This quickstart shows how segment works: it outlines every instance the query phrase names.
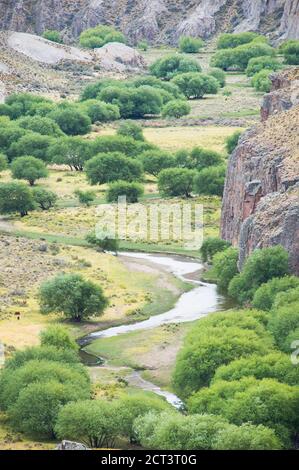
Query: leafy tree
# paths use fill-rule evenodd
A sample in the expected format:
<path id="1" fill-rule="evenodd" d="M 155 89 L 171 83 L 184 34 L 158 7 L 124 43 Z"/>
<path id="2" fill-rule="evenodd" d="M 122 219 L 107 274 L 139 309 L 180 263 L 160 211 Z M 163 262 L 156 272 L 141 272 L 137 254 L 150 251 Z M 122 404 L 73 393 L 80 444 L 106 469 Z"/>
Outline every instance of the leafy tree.
<path id="1" fill-rule="evenodd" d="M 103 237 L 99 236 L 95 231 L 86 236 L 86 241 L 91 245 L 97 248 L 98 251 L 111 251 L 117 253 L 119 249 L 119 241 L 115 238 L 107 237 L 109 236 Z"/>
<path id="2" fill-rule="evenodd" d="M 94 191 L 84 191 L 77 189 L 74 193 L 78 198 L 80 203 L 87 206 L 87 207 L 91 205 L 91 204 L 95 199 L 96 195 Z"/>
<path id="3" fill-rule="evenodd" d="M 39 103 L 45 103 L 50 101 L 45 98 L 36 94 L 24 93 L 15 93 L 6 97 L 5 102 L 11 109 L 11 118 L 16 119 L 27 114 L 30 114 L 32 107 Z"/>
<path id="4" fill-rule="evenodd" d="M 68 318 L 77 321 L 93 316 L 97 316 L 101 315 L 108 304 L 107 298 L 104 295 L 101 287 L 85 279 L 80 274 L 61 274 L 43 283 L 40 288 L 39 295 L 41 312 L 45 314 L 52 313 L 62 313 Z"/>
<path id="5" fill-rule="evenodd" d="M 252 43 L 241 45 L 233 49 L 228 49 L 220 50 L 212 57 L 211 64 L 214 67 L 220 68 L 224 70 L 227 70 L 232 68 L 236 68 L 241 71 L 245 71 L 251 58 L 265 56 L 269 56 L 273 57 L 275 54 L 275 50 L 270 46 L 262 42 L 252 42 Z"/>
<path id="6" fill-rule="evenodd" d="M 7 169 L 8 164 L 7 157 L 3 154 L 0 153 L 0 172 L 1 172 L 6 169 Z"/>
<path id="7" fill-rule="evenodd" d="M 199 147 L 195 147 L 191 152 L 185 151 L 179 151 L 176 155 L 177 166 L 190 169 L 195 169 L 199 171 L 203 170 L 204 168 L 216 166 L 223 164 L 223 159 L 221 155 L 217 152 Z"/>
<path id="8" fill-rule="evenodd" d="M 57 437 L 65 439 L 77 440 L 85 443 L 92 448 L 110 448 L 114 446 L 115 440 L 119 434 L 120 426 L 120 419 L 118 412 L 117 404 L 105 400 L 100 400 L 86 400 L 68 404 L 61 409 L 58 415 L 55 431 Z"/>
<path id="9" fill-rule="evenodd" d="M 290 360 L 289 355 L 278 352 L 273 352 L 264 356 L 253 355 L 245 358 L 237 359 L 226 365 L 221 366 L 217 369 L 212 382 L 213 383 L 220 380 L 231 381 L 236 381 L 241 379 L 244 377 L 254 377 L 260 380 L 264 378 L 272 378 L 282 383 L 286 383 L 290 385 L 299 385 L 299 372 L 298 368 L 294 366 Z"/>
<path id="10" fill-rule="evenodd" d="M 120 135 L 113 135 L 111 136 L 104 136 L 96 138 L 92 143 L 92 153 L 95 155 L 99 153 L 109 153 L 118 152 L 124 154 L 129 157 L 133 157 L 137 156 L 141 153 L 143 144 L 147 148 L 147 144 L 143 142 L 135 140 L 131 137 Z"/>
<path id="11" fill-rule="evenodd" d="M 47 117 L 35 116 L 28 116 L 18 119 L 16 123 L 21 127 L 43 135 L 47 135 L 55 137 L 59 137 L 63 135 L 63 133 L 57 123 L 51 119 Z"/>
<path id="12" fill-rule="evenodd" d="M 260 36 L 256 33 L 252 32 L 244 32 L 239 34 L 233 33 L 225 33 L 220 35 L 217 44 L 217 48 L 220 49 L 235 48 L 241 45 L 250 43 L 255 39 L 259 37 Z"/>
<path id="13" fill-rule="evenodd" d="M 182 73 L 175 76 L 172 81 L 188 99 L 197 99 L 201 98 L 206 94 L 217 94 L 219 88 L 219 84 L 217 80 L 213 77 L 209 75 L 198 72 L 189 72 L 187 73 Z"/>
<path id="14" fill-rule="evenodd" d="M 137 48 L 145 52 L 146 51 L 147 51 L 149 46 L 147 41 L 145 40 L 141 40 L 143 41 L 139 41 L 137 45 Z"/>
<path id="15" fill-rule="evenodd" d="M 132 118 L 142 118 L 148 115 L 156 115 L 160 114 L 163 103 L 161 94 L 158 89 L 148 86 L 141 86 L 132 93 L 133 110 L 131 114 Z"/>
<path id="16" fill-rule="evenodd" d="M 239 142 L 240 137 L 242 134 L 242 132 L 240 131 L 235 131 L 232 135 L 227 137 L 225 141 L 225 144 L 227 152 L 229 155 L 234 151 L 237 146 Z"/>
<path id="17" fill-rule="evenodd" d="M 253 425 L 249 423 L 245 423 L 240 426 L 230 425 L 226 427 L 218 433 L 216 441 L 212 448 L 216 450 L 278 450 L 283 446 L 273 430 L 262 425 Z"/>
<path id="18" fill-rule="evenodd" d="M 32 187 L 37 179 L 44 178 L 48 176 L 48 172 L 47 168 L 43 162 L 39 159 L 34 157 L 27 156 L 17 158 L 12 162 L 11 167 L 12 174 L 13 178 L 18 179 L 24 179 L 28 181 Z"/>
<path id="19" fill-rule="evenodd" d="M 101 153 L 89 160 L 86 165 L 86 173 L 88 181 L 93 185 L 106 183 L 119 180 L 129 181 L 129 182 L 140 179 L 142 172 L 142 167 L 140 162 L 127 157 L 119 152 L 112 152 L 110 153 Z"/>
<path id="20" fill-rule="evenodd" d="M 172 82 L 165 81 L 153 76 L 150 75 L 146 76 L 141 76 L 137 78 L 132 82 L 132 86 L 137 88 L 147 85 L 156 88 L 161 92 L 163 91 L 168 94 L 164 96 L 162 93 L 163 103 L 165 103 L 164 98 L 168 95 L 170 98 L 166 100 L 166 102 L 172 99 L 181 99 L 183 96 L 180 91 L 178 87 Z"/>
<path id="21" fill-rule="evenodd" d="M 218 82 L 220 87 L 223 88 L 225 87 L 226 83 L 226 75 L 224 71 L 222 69 L 218 68 L 213 68 L 207 73 L 211 76 L 215 78 Z"/>
<path id="22" fill-rule="evenodd" d="M 91 129 L 91 121 L 88 115 L 82 112 L 78 108 L 72 107 L 67 107 L 65 108 L 60 108 L 50 113 L 49 117 L 55 121 L 63 132 L 68 135 L 81 135 L 89 133 Z"/>
<path id="23" fill-rule="evenodd" d="M 84 88 L 80 98 L 81 102 L 82 101 L 93 99 L 98 99 L 99 97 L 100 92 L 105 88 L 109 87 L 113 87 L 126 88 L 125 83 L 125 82 L 120 80 L 108 78 L 103 78 L 94 83 L 88 85 Z"/>
<path id="24" fill-rule="evenodd" d="M 34 202 L 32 194 L 29 188 L 24 183 L 20 182 L 11 182 L 7 183 L 0 183 L 0 214 L 4 214 L 19 213 L 22 217 L 27 215 L 29 211 L 34 209 Z"/>
<path id="25" fill-rule="evenodd" d="M 54 206 L 57 200 L 57 195 L 53 192 L 47 189 L 39 187 L 35 187 L 37 188 L 33 188 L 32 192 L 35 203 L 43 210 L 48 210 Z"/>
<path id="26" fill-rule="evenodd" d="M 168 80 L 172 79 L 176 75 L 180 73 L 191 72 L 201 72 L 201 68 L 198 62 L 194 59 L 189 58 L 182 54 L 172 54 L 159 59 L 153 63 L 150 67 L 150 71 L 154 76 Z"/>
<path id="27" fill-rule="evenodd" d="M 205 195 L 213 195 L 222 196 L 224 188 L 226 170 L 225 166 L 213 166 L 206 168 L 202 169 L 194 178 L 194 192 L 198 194 Z"/>
<path id="28" fill-rule="evenodd" d="M 125 43 L 126 41 L 125 36 L 120 32 L 116 31 L 113 27 L 105 25 L 99 25 L 95 27 L 87 29 L 80 34 L 79 42 L 82 47 L 90 48 L 92 49 L 101 47 L 110 42 L 116 42 Z"/>
<path id="29" fill-rule="evenodd" d="M 181 36 L 179 42 L 179 47 L 181 52 L 186 53 L 198 53 L 200 49 L 204 46 L 204 41 L 200 38 L 196 38 L 188 36 Z"/>
<path id="30" fill-rule="evenodd" d="M 60 43 L 60 44 L 63 43 L 62 39 L 60 35 L 59 31 L 55 30 L 45 30 L 42 35 L 43 38 L 53 42 Z"/>
<path id="31" fill-rule="evenodd" d="M 286 352 L 290 352 L 291 348 L 291 343 L 287 344 L 286 340 L 289 334 L 293 331 L 298 328 L 299 322 L 299 302 L 297 301 L 283 306 L 274 311 L 271 317 L 270 316 L 268 327 L 271 332 L 272 333 L 279 348 Z"/>
<path id="32" fill-rule="evenodd" d="M 120 119 L 120 114 L 119 107 L 113 104 L 102 102 L 98 100 L 94 99 L 90 99 L 83 102 L 81 106 L 83 110 L 90 118 L 92 123 L 101 122 L 107 122 L 116 120 Z"/>
<path id="33" fill-rule="evenodd" d="M 185 116 L 189 114 L 191 110 L 191 106 L 186 101 L 180 100 L 171 100 L 166 103 L 162 110 L 162 115 L 163 117 L 174 118 L 179 118 Z"/>
<path id="34" fill-rule="evenodd" d="M 48 149 L 47 154 L 48 160 L 52 162 L 52 163 L 68 165 L 71 170 L 82 171 L 87 160 L 91 159 L 92 153 L 92 143 L 79 137 L 63 137 L 51 143 Z"/>
<path id="35" fill-rule="evenodd" d="M 215 274 L 217 280 L 217 284 L 222 290 L 227 290 L 230 282 L 238 273 L 238 260 L 239 256 L 238 249 L 231 247 L 223 251 L 214 255 L 213 260 L 213 271 Z"/>
<path id="36" fill-rule="evenodd" d="M 139 198 L 144 194 L 144 189 L 142 185 L 138 183 L 134 182 L 119 181 L 111 182 L 109 186 L 106 197 L 108 202 L 117 202 L 119 197 L 125 196 L 128 203 L 137 203 Z"/>
<path id="37" fill-rule="evenodd" d="M 222 252 L 229 248 L 231 244 L 228 242 L 219 238 L 215 237 L 207 237 L 203 242 L 201 247 L 200 250 L 201 257 L 204 262 L 211 262 L 213 257 L 216 253 Z"/>
<path id="38" fill-rule="evenodd" d="M 7 152 L 7 154 L 10 160 L 17 157 L 25 156 L 29 155 L 44 161 L 45 162 L 49 162 L 48 155 L 48 150 L 54 139 L 49 136 L 43 135 L 36 133 L 30 132 L 19 138 L 16 142 L 11 144 Z"/>
<path id="39" fill-rule="evenodd" d="M 13 143 L 18 141 L 20 138 L 26 134 L 26 132 L 24 129 L 20 128 L 13 123 L 11 124 L 6 125 L 8 126 L 0 126 L 0 148 L 2 152 L 6 154 L 9 148 Z"/>
<path id="40" fill-rule="evenodd" d="M 65 364 L 75 364 L 79 363 L 79 355 L 74 350 L 68 349 L 58 349 L 54 346 L 35 346 L 33 347 L 28 347 L 24 349 L 16 351 L 10 358 L 8 358 L 5 364 L 5 368 L 13 369 L 14 370 L 21 367 L 29 361 L 34 360 L 41 361 L 45 360 L 53 362 L 53 361 Z"/>
<path id="41" fill-rule="evenodd" d="M 117 135 L 125 136 L 126 137 L 130 137 L 138 141 L 142 141 L 146 140 L 144 139 L 142 127 L 138 124 L 137 124 L 132 121 L 126 121 L 122 123 L 121 123 L 117 130 Z"/>
<path id="42" fill-rule="evenodd" d="M 258 57 L 250 59 L 246 71 L 246 76 L 251 77 L 257 73 L 262 71 L 263 70 L 277 71 L 281 68 L 281 64 L 273 57 L 265 56 L 261 56 L 263 57 Z"/>
<path id="43" fill-rule="evenodd" d="M 158 188 L 160 193 L 165 196 L 181 196 L 190 197 L 192 192 L 193 184 L 193 180 L 195 175 L 195 171 L 183 168 L 170 168 L 160 171 L 158 178 Z"/>
<path id="44" fill-rule="evenodd" d="M 76 351 L 77 352 L 79 348 L 76 342 L 70 335 L 67 329 L 61 325 L 55 324 L 48 327 L 40 333 L 40 340 L 41 346 L 53 346 L 58 349 L 69 350 Z"/>
<path id="45" fill-rule="evenodd" d="M 299 41 L 297 40 L 289 40 L 285 42 L 280 46 L 280 52 L 284 55 L 285 63 L 289 65 L 299 65 Z"/>
<path id="46" fill-rule="evenodd" d="M 299 278 L 296 276 L 286 276 L 281 278 L 274 278 L 266 283 L 261 285 L 256 291 L 254 295 L 252 304 L 254 308 L 265 310 L 271 310 L 277 294 L 281 292 L 287 292 L 291 289 L 299 287 Z"/>
<path id="47" fill-rule="evenodd" d="M 262 70 L 254 75 L 252 78 L 251 83 L 254 88 L 258 91 L 260 92 L 267 93 L 271 91 L 272 83 L 269 77 L 272 72 L 271 70 L 265 70 L 267 69 L 263 70 Z"/>
<path id="48" fill-rule="evenodd" d="M 158 150 L 149 150 L 144 152 L 140 155 L 140 159 L 142 162 L 144 171 L 147 173 L 156 177 L 163 170 L 167 168 L 175 167 L 176 165 L 175 159 L 173 155 L 168 152 L 157 149 Z"/>
<path id="49" fill-rule="evenodd" d="M 255 250 L 247 259 L 241 273 L 235 276 L 230 282 L 228 291 L 230 296 L 242 303 L 252 300 L 255 292 L 260 286 L 269 280 L 276 277 L 282 277 L 289 273 L 289 256 L 286 250 L 282 247 L 278 245 L 273 247 Z"/>

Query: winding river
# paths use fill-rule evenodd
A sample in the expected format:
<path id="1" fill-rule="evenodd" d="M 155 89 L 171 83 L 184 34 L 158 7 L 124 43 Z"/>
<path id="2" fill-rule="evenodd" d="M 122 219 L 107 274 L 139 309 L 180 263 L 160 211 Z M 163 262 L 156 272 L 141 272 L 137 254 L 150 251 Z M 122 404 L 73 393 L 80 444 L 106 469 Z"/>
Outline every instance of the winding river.
<path id="1" fill-rule="evenodd" d="M 182 294 L 173 308 L 167 312 L 157 315 L 152 316 L 148 319 L 140 322 L 113 327 L 92 333 L 81 339 L 80 343 L 83 348 L 88 344 L 97 339 L 111 337 L 135 331 L 154 328 L 165 324 L 189 322 L 199 319 L 211 313 L 228 308 L 227 300 L 217 290 L 217 286 L 213 284 L 208 284 L 198 280 L 199 275 L 203 268 L 202 264 L 196 260 L 177 255 L 165 255 L 141 253 L 126 253 L 122 252 L 119 257 L 124 260 L 131 258 L 138 260 L 145 261 L 162 270 L 168 271 L 181 280 L 192 283 L 195 287 L 189 291 Z M 180 399 L 172 393 L 162 390 L 157 386 L 143 379 L 138 371 L 133 371 L 126 379 L 129 384 L 155 393 L 165 397 L 167 401 L 179 409 L 183 405 Z M 88 357 L 82 348 L 83 356 L 83 360 L 88 364 Z"/>

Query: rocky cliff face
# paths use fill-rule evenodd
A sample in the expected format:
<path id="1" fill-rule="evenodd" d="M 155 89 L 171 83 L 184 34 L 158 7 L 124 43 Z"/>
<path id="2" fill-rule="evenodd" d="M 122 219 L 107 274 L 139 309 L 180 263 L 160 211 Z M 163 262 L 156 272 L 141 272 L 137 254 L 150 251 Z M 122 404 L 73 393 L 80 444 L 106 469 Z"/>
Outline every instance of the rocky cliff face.
<path id="1" fill-rule="evenodd" d="M 291 69 L 272 77 L 273 85 L 273 91 L 265 97 L 262 109 L 262 116 L 263 122 L 244 134 L 237 148 L 230 158 L 223 200 L 221 230 L 223 239 L 231 241 L 233 245 L 240 247 L 240 268 L 246 258 L 254 249 L 279 244 L 285 247 L 290 253 L 292 271 L 299 275 L 299 68 Z"/>
<path id="2" fill-rule="evenodd" d="M 46 29 L 57 29 L 63 32 L 65 39 L 70 41 L 79 35 L 83 29 L 94 26 L 101 23 L 113 25 L 125 32 L 133 43 L 140 39 L 145 38 L 153 42 L 169 41 L 174 43 L 181 34 L 200 36 L 207 38 L 219 31 L 244 31 L 253 30 L 268 33 L 278 38 L 299 38 L 299 0 L 150 0 L 112 0 L 108 2 L 104 0 L 0 0 L 0 29 L 8 29 L 18 31 L 41 33 Z"/>

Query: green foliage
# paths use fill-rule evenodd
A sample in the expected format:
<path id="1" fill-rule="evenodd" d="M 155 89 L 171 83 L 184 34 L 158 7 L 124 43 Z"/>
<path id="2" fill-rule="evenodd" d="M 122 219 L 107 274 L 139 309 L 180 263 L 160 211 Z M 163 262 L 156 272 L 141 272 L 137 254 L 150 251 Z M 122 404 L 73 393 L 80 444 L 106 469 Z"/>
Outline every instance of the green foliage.
<path id="1" fill-rule="evenodd" d="M 251 84 L 257 91 L 261 92 L 266 93 L 270 92 L 272 85 L 272 83 L 269 77 L 273 71 L 269 70 L 263 70 L 257 73 L 252 77 Z"/>
<path id="2" fill-rule="evenodd" d="M 204 262 L 211 262 L 213 257 L 216 253 L 222 252 L 229 248 L 231 244 L 228 242 L 219 238 L 213 237 L 207 237 L 203 242 L 201 247 L 200 250 L 201 257 Z"/>
<path id="3" fill-rule="evenodd" d="M 204 41 L 200 38 L 196 38 L 188 36 L 181 36 L 179 40 L 179 48 L 181 52 L 186 53 L 198 53 L 200 49 L 204 46 Z"/>
<path id="4" fill-rule="evenodd" d="M 90 281 L 86 280 L 79 274 L 61 274 L 43 283 L 40 288 L 39 294 L 40 306 L 41 312 L 45 314 L 52 313 L 62 313 L 66 317 L 76 321 L 80 321 L 88 317 L 101 315 L 109 303 L 103 293 L 102 288 Z"/>
<path id="5" fill-rule="evenodd" d="M 150 67 L 150 71 L 154 76 L 168 80 L 172 79 L 176 75 L 181 73 L 192 72 L 201 72 L 201 68 L 198 62 L 194 59 L 189 58 L 182 54 L 172 54 L 163 57 L 154 62 Z"/>
<path id="6" fill-rule="evenodd" d="M 24 129 L 20 128 L 13 123 L 11 124 L 6 125 L 8 126 L 0 126 L 0 151 L 6 154 L 8 150 L 12 144 L 17 142 L 20 138 L 26 134 L 26 132 Z"/>
<path id="7" fill-rule="evenodd" d="M 217 152 L 199 147 L 195 147 L 191 152 L 187 151 L 179 151 L 176 155 L 177 166 L 190 169 L 195 169 L 199 171 L 203 170 L 205 168 L 217 166 L 223 164 L 223 159 L 221 155 Z"/>
<path id="8" fill-rule="evenodd" d="M 281 292 L 286 292 L 294 288 L 299 287 L 299 278 L 295 276 L 286 276 L 282 278 L 274 278 L 266 283 L 261 285 L 256 291 L 254 295 L 252 304 L 254 308 L 265 310 L 271 310 L 277 294 Z"/>
<path id="9" fill-rule="evenodd" d="M 120 119 L 120 114 L 119 107 L 113 104 L 102 102 L 98 100 L 94 99 L 88 99 L 90 100 L 83 101 L 81 107 L 86 114 L 88 115 L 92 123 L 101 122 L 108 122 Z"/>
<path id="10" fill-rule="evenodd" d="M 52 142 L 49 147 L 47 153 L 48 160 L 52 162 L 52 163 L 68 165 L 71 169 L 71 170 L 82 171 L 84 167 L 86 161 L 90 159 L 92 155 L 92 143 L 79 137 L 63 137 Z"/>
<path id="11" fill-rule="evenodd" d="M 117 135 L 125 136 L 126 137 L 130 137 L 138 141 L 142 141 L 146 140 L 144 139 L 142 127 L 138 124 L 133 122 L 134 121 L 126 121 L 121 123 L 117 130 Z"/>
<path id="12" fill-rule="evenodd" d="M 224 71 L 222 69 L 218 68 L 214 68 L 209 71 L 208 74 L 213 77 L 218 81 L 220 87 L 223 88 L 225 87 L 226 83 L 226 75 Z"/>
<path id="13" fill-rule="evenodd" d="M 91 121 L 88 115 L 82 112 L 78 109 L 74 107 L 63 107 L 55 110 L 49 114 L 49 117 L 55 121 L 63 132 L 68 135 L 81 135 L 89 133 L 91 129 Z"/>
<path id="14" fill-rule="evenodd" d="M 211 166 L 203 169 L 195 176 L 194 181 L 194 193 L 202 195 L 211 195 L 222 196 L 223 194 L 225 178 L 226 170 L 225 166 Z"/>
<path id="15" fill-rule="evenodd" d="M 248 357 L 235 360 L 226 365 L 221 366 L 217 369 L 212 382 L 213 383 L 220 380 L 231 381 L 236 381 L 241 379 L 244 377 L 254 377 L 257 379 L 272 378 L 282 383 L 286 383 L 290 385 L 299 385 L 299 369 L 293 365 L 288 354 L 284 354 L 280 352 L 273 352 L 264 356 L 253 355 Z"/>
<path id="16" fill-rule="evenodd" d="M 70 334 L 66 328 L 58 324 L 48 326 L 48 327 L 40 333 L 40 342 L 41 346 L 52 346 L 58 349 L 69 350 L 76 351 L 77 352 L 79 348 L 75 340 L 71 338 Z"/>
<path id="17" fill-rule="evenodd" d="M 197 99 L 201 98 L 206 94 L 217 94 L 219 89 L 219 84 L 217 80 L 213 77 L 209 75 L 197 72 L 189 72 L 187 73 L 181 73 L 175 76 L 172 81 L 188 99 Z"/>
<path id="18" fill-rule="evenodd" d="M 11 182 L 7 183 L 0 183 L 0 214 L 4 214 L 19 213 L 22 217 L 27 215 L 29 211 L 34 209 L 34 202 L 32 194 L 30 190 L 27 185 L 21 182 Z"/>
<path id="19" fill-rule="evenodd" d="M 53 362 L 60 362 L 64 364 L 75 364 L 79 363 L 79 355 L 74 350 L 68 349 L 58 349 L 54 346 L 36 346 L 32 347 L 28 347 L 22 350 L 18 350 L 9 358 L 7 360 L 5 364 L 5 368 L 14 370 L 22 366 L 29 361 L 35 360 L 40 361 L 46 360 Z"/>
<path id="20" fill-rule="evenodd" d="M 35 116 L 27 116 L 17 120 L 16 123 L 22 128 L 27 129 L 40 134 L 45 135 L 56 137 L 59 137 L 63 135 L 63 133 L 57 123 L 51 119 L 47 117 Z"/>
<path id="21" fill-rule="evenodd" d="M 5 102 L 10 108 L 11 112 L 10 119 L 16 119 L 20 117 L 25 115 L 30 114 L 32 107 L 36 106 L 39 103 L 47 103 L 50 101 L 45 98 L 41 96 L 33 94 L 27 93 L 14 93 L 5 98 Z"/>
<path id="22" fill-rule="evenodd" d="M 8 163 L 7 157 L 3 154 L 0 153 L 0 172 L 1 172 L 6 169 L 7 169 Z"/>
<path id="23" fill-rule="evenodd" d="M 225 141 L 225 144 L 227 152 L 229 155 L 234 151 L 237 146 L 239 142 L 240 137 L 242 134 L 242 132 L 240 131 L 235 131 L 232 135 L 227 137 Z"/>
<path id="24" fill-rule="evenodd" d="M 17 141 L 11 144 L 7 152 L 7 154 L 10 160 L 17 157 L 25 156 L 29 155 L 44 161 L 45 162 L 49 162 L 48 155 L 48 148 L 52 143 L 54 139 L 49 136 L 43 135 L 36 133 L 32 132 L 28 132 L 17 140 Z"/>
<path id="25" fill-rule="evenodd" d="M 230 296 L 242 303 L 252 300 L 256 290 L 263 284 L 269 280 L 276 277 L 282 277 L 289 273 L 289 256 L 286 250 L 282 247 L 278 245 L 273 247 L 260 249 L 255 250 L 247 259 L 241 273 L 233 278 L 230 283 L 228 291 Z"/>
<path id="26" fill-rule="evenodd" d="M 119 197 L 125 196 L 128 203 L 136 203 L 140 197 L 144 194 L 144 189 L 142 185 L 138 183 L 134 182 L 120 181 L 121 180 L 110 183 L 109 185 L 106 198 L 108 202 L 117 202 Z"/>
<path id="27" fill-rule="evenodd" d="M 238 249 L 231 247 L 223 251 L 214 255 L 213 260 L 213 271 L 217 279 L 217 284 L 222 290 L 227 290 L 230 282 L 238 273 L 238 260 L 239 256 Z"/>
<path id="28" fill-rule="evenodd" d="M 191 110 L 191 108 L 189 104 L 185 101 L 181 100 L 172 100 L 167 102 L 164 106 L 162 110 L 162 115 L 163 117 L 174 118 L 179 118 L 189 114 Z"/>
<path id="29" fill-rule="evenodd" d="M 74 194 L 77 196 L 80 203 L 87 206 L 87 207 L 91 205 L 91 203 L 95 200 L 96 196 L 95 192 L 90 190 L 84 191 L 78 189 L 74 191 Z"/>
<path id="30" fill-rule="evenodd" d="M 138 49 L 143 51 L 147 51 L 149 46 L 147 41 L 145 40 L 141 40 L 143 41 L 139 41 L 137 45 L 137 47 Z"/>
<path id="31" fill-rule="evenodd" d="M 124 154 L 129 157 L 134 157 L 139 155 L 143 151 L 152 148 L 152 145 L 145 142 L 137 141 L 131 137 L 120 135 L 115 135 L 111 136 L 104 136 L 96 138 L 92 143 L 92 152 L 94 155 L 100 153 L 111 153 L 118 152 Z"/>
<path id="32" fill-rule="evenodd" d="M 103 234 L 98 234 L 94 231 L 86 236 L 86 241 L 91 245 L 95 247 L 101 251 L 109 251 L 117 253 L 119 249 L 119 242 L 116 238 L 112 238 L 107 236 L 105 237 L 99 236 Z"/>
<path id="33" fill-rule="evenodd" d="M 262 37 L 257 34 L 258 33 L 250 32 L 246 32 L 242 33 L 238 33 L 240 34 L 233 33 L 229 34 L 229 33 L 220 34 L 217 44 L 217 48 L 220 49 L 236 48 L 238 46 L 250 43 L 257 38 Z"/>
<path id="34" fill-rule="evenodd" d="M 35 187 L 37 188 L 33 188 L 32 192 L 35 203 L 39 206 L 40 209 L 44 210 L 48 210 L 54 206 L 58 198 L 56 194 L 53 192 L 47 189 L 39 187 Z"/>
<path id="35" fill-rule="evenodd" d="M 250 60 L 251 59 L 256 57 L 267 56 L 273 57 L 275 54 L 275 50 L 270 46 L 262 42 L 252 42 L 252 43 L 241 45 L 233 49 L 226 49 L 220 50 L 212 57 L 211 64 L 214 67 L 220 68 L 224 70 L 235 68 L 243 72 L 247 67 Z"/>
<path id="36" fill-rule="evenodd" d="M 299 65 L 299 40 L 289 40 L 285 42 L 280 46 L 280 52 L 284 55 L 285 63 L 289 65 Z"/>
<path id="37" fill-rule="evenodd" d="M 219 432 L 216 442 L 213 448 L 215 450 L 263 450 L 261 451 L 270 450 L 279 450 L 283 446 L 273 430 L 262 425 L 253 425 L 249 423 L 245 423 L 240 426 L 230 425 Z"/>
<path id="38" fill-rule="evenodd" d="M 132 85 L 137 88 L 147 85 L 152 87 L 158 89 L 160 93 L 163 92 L 167 93 L 167 95 L 163 95 L 162 93 L 163 103 L 175 98 L 182 98 L 182 95 L 178 87 L 174 83 L 170 82 L 164 81 L 156 77 L 146 75 L 148 76 L 141 76 L 133 80 Z M 165 98 L 168 95 L 170 98 L 165 101 Z"/>
<path id="39" fill-rule="evenodd" d="M 43 162 L 39 159 L 31 156 L 23 156 L 25 157 L 20 157 L 14 160 L 11 165 L 11 169 L 13 178 L 18 179 L 24 179 L 28 181 L 32 187 L 37 179 L 44 178 L 48 176 L 48 172 L 47 168 Z"/>
<path id="40" fill-rule="evenodd" d="M 45 30 L 42 35 L 43 38 L 53 42 L 59 43 L 63 43 L 62 39 L 60 35 L 59 31 L 55 30 Z"/>
<path id="41" fill-rule="evenodd" d="M 294 288 L 286 290 L 286 292 L 281 292 L 276 294 L 275 297 L 273 304 L 273 308 L 276 309 L 289 303 L 291 303 L 299 301 L 299 287 L 295 288 Z"/>
<path id="42" fill-rule="evenodd" d="M 153 149 L 142 153 L 140 156 L 140 160 L 142 161 L 144 171 L 149 174 L 157 177 L 162 170 L 176 166 L 176 162 L 174 156 L 168 152 L 161 150 L 157 149 L 157 150 Z"/>
<path id="43" fill-rule="evenodd" d="M 192 191 L 194 178 L 196 171 L 184 168 L 171 168 L 160 171 L 158 178 L 158 188 L 160 193 L 164 196 L 179 196 L 190 197 Z"/>
<path id="44" fill-rule="evenodd" d="M 257 73 L 262 71 L 263 70 L 277 71 L 281 68 L 281 64 L 273 57 L 267 56 L 261 56 L 263 57 L 258 57 L 250 59 L 246 71 L 246 76 L 251 77 Z"/>
<path id="45" fill-rule="evenodd" d="M 129 182 L 140 179 L 142 172 L 142 167 L 140 162 L 126 156 L 119 152 L 112 152 L 110 153 L 101 153 L 89 160 L 86 165 L 86 175 L 89 182 L 93 185 L 106 183 L 119 180 L 129 181 Z"/>
<path id="46" fill-rule="evenodd" d="M 107 78 L 103 78 L 94 83 L 88 85 L 84 88 L 80 98 L 82 102 L 86 100 L 94 99 L 98 98 L 100 93 L 104 88 L 111 87 L 119 87 L 126 88 L 126 82 L 115 79 Z"/>
<path id="47" fill-rule="evenodd" d="M 110 42 L 116 42 L 125 43 L 126 41 L 125 36 L 120 32 L 116 31 L 113 27 L 104 25 L 99 25 L 93 28 L 90 28 L 82 32 L 79 39 L 80 45 L 83 47 L 94 49 L 95 48 L 99 48 Z"/>
<path id="48" fill-rule="evenodd" d="M 291 352 L 291 341 L 290 343 L 287 341 L 288 337 L 294 330 L 298 328 L 299 322 L 299 301 L 293 302 L 280 307 L 273 311 L 269 321 L 268 327 L 274 337 L 278 347 L 287 353 Z"/>

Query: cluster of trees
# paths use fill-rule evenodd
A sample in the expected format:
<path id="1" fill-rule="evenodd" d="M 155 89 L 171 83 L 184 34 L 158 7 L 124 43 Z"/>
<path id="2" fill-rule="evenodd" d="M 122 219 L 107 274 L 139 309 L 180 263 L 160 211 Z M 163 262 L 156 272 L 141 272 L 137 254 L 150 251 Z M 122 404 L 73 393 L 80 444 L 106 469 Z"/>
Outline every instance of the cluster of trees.
<path id="1" fill-rule="evenodd" d="M 120 32 L 114 29 L 113 27 L 105 25 L 99 25 L 95 27 L 87 29 L 81 33 L 79 38 L 79 42 L 82 47 L 90 48 L 92 49 L 99 48 L 110 42 L 116 42 L 125 43 L 126 39 L 124 35 Z"/>
<path id="2" fill-rule="evenodd" d="M 288 40 L 281 44 L 279 51 L 284 57 L 285 63 L 289 65 L 299 65 L 299 40 Z"/>

